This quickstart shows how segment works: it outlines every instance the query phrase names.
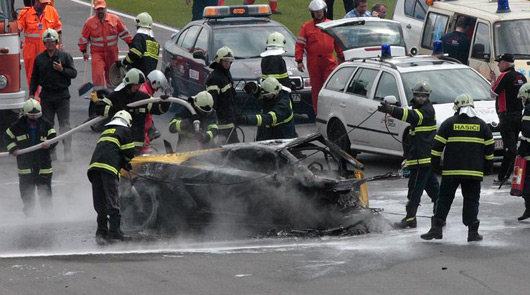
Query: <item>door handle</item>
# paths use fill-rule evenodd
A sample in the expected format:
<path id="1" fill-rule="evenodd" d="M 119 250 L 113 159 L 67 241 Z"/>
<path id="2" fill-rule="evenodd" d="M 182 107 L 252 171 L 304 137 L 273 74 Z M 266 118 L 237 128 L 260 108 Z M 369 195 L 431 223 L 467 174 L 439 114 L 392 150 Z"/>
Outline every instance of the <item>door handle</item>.
<path id="1" fill-rule="evenodd" d="M 342 108 L 346 108 L 346 103 L 342 102 L 341 101 L 340 105 Z"/>
<path id="2" fill-rule="evenodd" d="M 411 24 L 407 24 L 406 27 L 407 29 L 411 29 L 412 28 Z"/>

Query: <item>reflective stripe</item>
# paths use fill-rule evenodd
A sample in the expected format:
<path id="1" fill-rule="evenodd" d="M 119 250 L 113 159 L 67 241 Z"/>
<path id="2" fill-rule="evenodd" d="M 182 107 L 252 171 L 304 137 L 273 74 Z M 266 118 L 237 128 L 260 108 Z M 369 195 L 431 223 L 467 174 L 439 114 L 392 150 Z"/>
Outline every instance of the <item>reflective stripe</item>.
<path id="1" fill-rule="evenodd" d="M 134 148 L 134 143 L 127 143 L 129 144 L 125 144 L 120 147 L 121 150 L 124 150 Z"/>
<path id="2" fill-rule="evenodd" d="M 17 146 L 18 145 L 14 142 L 11 143 L 7 145 L 7 150 L 11 150 L 12 148 Z"/>
<path id="3" fill-rule="evenodd" d="M 30 174 L 32 173 L 32 169 L 30 168 L 28 169 L 18 169 L 18 174 L 23 174 L 21 175 Z"/>
<path id="4" fill-rule="evenodd" d="M 525 137 L 521 135 L 521 140 L 523 140 L 529 142 L 530 142 L 530 139 Z"/>
<path id="5" fill-rule="evenodd" d="M 22 135 L 18 136 L 16 138 L 17 141 L 22 141 L 28 139 L 28 138 L 27 134 Z"/>
<path id="6" fill-rule="evenodd" d="M 483 173 L 482 171 L 464 170 L 443 170 L 442 172 L 442 176 L 457 176 L 455 175 L 464 176 L 468 176 L 483 177 Z"/>
<path id="7" fill-rule="evenodd" d="M 218 93 L 220 92 L 220 88 L 216 85 L 212 85 L 210 86 L 209 86 L 205 89 L 208 91 L 216 91 Z"/>
<path id="8" fill-rule="evenodd" d="M 41 37 L 40 33 L 38 34 L 33 33 L 35 34 L 29 34 L 25 33 L 24 36 L 27 38 L 41 38 Z"/>
<path id="9" fill-rule="evenodd" d="M 130 59 L 129 54 L 127 54 L 125 58 L 125 59 L 127 62 L 132 64 L 134 62 Z"/>
<path id="10" fill-rule="evenodd" d="M 131 38 L 133 37 L 129 34 L 128 34 L 124 36 L 119 37 L 123 40 L 125 40 L 129 38 Z"/>
<path id="11" fill-rule="evenodd" d="M 144 52 L 143 56 L 146 57 L 150 57 L 156 60 L 158 60 L 158 55 L 150 52 L 145 51 L 147 52 Z"/>
<path id="12" fill-rule="evenodd" d="M 448 142 L 464 142 L 473 143 L 484 144 L 484 140 L 483 138 L 469 137 L 449 137 L 447 141 Z"/>
<path id="13" fill-rule="evenodd" d="M 140 57 L 142 57 L 142 53 L 137 49 L 136 48 L 132 48 L 131 47 L 130 52 Z"/>
<path id="14" fill-rule="evenodd" d="M 409 166 L 425 164 L 430 164 L 431 162 L 431 158 L 425 158 L 421 159 L 417 159 L 411 160 L 406 161 L 406 165 Z"/>
<path id="15" fill-rule="evenodd" d="M 108 141 L 106 142 L 111 142 L 116 144 L 119 147 L 121 147 L 121 145 L 118 139 L 114 137 L 113 137 L 103 136 L 105 137 L 101 137 L 97 142 L 98 143 Z"/>
<path id="16" fill-rule="evenodd" d="M 408 109 L 404 108 L 403 110 L 403 114 L 401 119 L 402 121 L 406 121 L 408 117 Z"/>
<path id="17" fill-rule="evenodd" d="M 298 37 L 296 42 L 301 44 L 306 45 L 307 40 L 305 39 L 307 38 L 302 37 Z"/>
<path id="18" fill-rule="evenodd" d="M 288 78 L 288 74 L 286 71 L 285 73 L 279 74 L 266 74 L 262 75 L 262 79 L 264 80 L 268 78 L 269 77 L 273 77 L 277 79 L 279 79 Z"/>
<path id="19" fill-rule="evenodd" d="M 135 142 L 133 143 L 135 147 L 143 147 L 144 142 Z"/>
<path id="20" fill-rule="evenodd" d="M 494 138 L 490 139 L 484 142 L 484 145 L 493 145 L 494 143 L 494 139 L 492 139 Z"/>
<path id="21" fill-rule="evenodd" d="M 54 134 L 56 133 L 56 130 L 53 128 L 51 128 L 48 132 L 47 136 L 51 136 L 49 135 Z"/>
<path id="22" fill-rule="evenodd" d="M 236 126 L 232 123 L 228 123 L 230 124 L 218 124 L 218 129 L 228 129 L 233 128 Z"/>
<path id="23" fill-rule="evenodd" d="M 95 162 L 91 164 L 90 163 L 89 170 L 92 168 L 99 168 L 108 170 L 112 172 L 117 175 L 118 173 L 117 169 L 110 165 L 103 163 L 102 163 Z"/>
<path id="24" fill-rule="evenodd" d="M 104 47 L 104 45 L 99 43 L 92 43 L 91 46 L 100 47 Z"/>
<path id="25" fill-rule="evenodd" d="M 210 140 L 213 139 L 214 135 L 213 137 L 213 132 L 211 131 L 207 131 L 206 133 L 209 137 Z"/>
<path id="26" fill-rule="evenodd" d="M 530 116 L 523 116 L 522 119 L 523 121 L 527 120 L 525 121 L 530 121 Z"/>
<path id="27" fill-rule="evenodd" d="M 128 30 L 124 30 L 117 35 L 123 38 L 122 36 L 126 34 L 129 34 L 129 31 Z"/>
<path id="28" fill-rule="evenodd" d="M 485 159 L 488 160 L 493 160 L 494 158 L 494 154 L 489 154 L 491 155 L 485 155 Z"/>
<path id="29" fill-rule="evenodd" d="M 105 106 L 104 112 L 104 116 L 107 117 L 109 116 L 109 113 L 111 106 L 107 105 L 108 106 Z"/>
<path id="30" fill-rule="evenodd" d="M 17 138 L 15 136 L 9 128 L 6 130 L 7 135 L 12 139 L 13 139 Z"/>
<path id="31" fill-rule="evenodd" d="M 418 126 L 413 129 L 415 130 L 410 129 L 409 132 L 410 135 L 415 135 L 417 131 L 418 132 L 428 132 L 435 131 L 436 129 L 436 125 L 432 125 L 434 126 Z"/>
<path id="32" fill-rule="evenodd" d="M 261 126 L 262 124 L 262 116 L 258 114 L 256 116 L 257 122 L 257 126 Z"/>
<path id="33" fill-rule="evenodd" d="M 112 42 L 110 42 L 106 45 L 108 46 L 112 46 L 117 44 L 118 42 L 118 40 Z"/>
<path id="34" fill-rule="evenodd" d="M 119 38 L 118 37 L 118 35 L 110 35 L 108 36 L 107 37 L 107 42 L 111 40 Z"/>
<path id="35" fill-rule="evenodd" d="M 441 157 L 442 154 L 443 153 L 435 150 L 431 150 L 431 155 Z"/>
<path id="36" fill-rule="evenodd" d="M 273 121 L 272 121 L 271 125 L 274 125 L 272 126 L 276 125 L 277 120 L 277 116 L 276 116 L 275 112 L 271 111 L 267 113 L 271 115 Z"/>
<path id="37" fill-rule="evenodd" d="M 418 114 L 419 118 L 418 124 L 416 125 L 422 125 L 423 119 L 423 115 L 418 109 L 414 109 L 414 111 Z"/>
<path id="38" fill-rule="evenodd" d="M 218 129 L 218 125 L 216 124 L 209 124 L 207 128 L 209 130 L 214 129 Z"/>
<path id="39" fill-rule="evenodd" d="M 230 83 L 228 84 L 222 88 L 220 90 L 221 93 L 223 93 L 231 89 L 232 88 L 232 84 Z"/>
<path id="40" fill-rule="evenodd" d="M 446 139 L 441 136 L 437 134 L 434 139 L 444 144 L 448 143 L 447 142 L 447 139 Z"/>
<path id="41" fill-rule="evenodd" d="M 49 169 L 41 169 L 39 170 L 39 174 L 51 174 L 52 172 L 52 168 L 47 168 Z"/>
<path id="42" fill-rule="evenodd" d="M 80 39 L 82 42 L 82 44 L 84 44 L 88 42 L 88 40 L 82 36 L 81 35 Z"/>
<path id="43" fill-rule="evenodd" d="M 90 37 L 90 40 L 93 41 L 103 41 L 103 37 Z"/>
<path id="44" fill-rule="evenodd" d="M 113 106 L 113 105 L 112 101 L 108 98 L 106 98 L 106 97 L 102 99 L 103 102 L 111 106 Z"/>

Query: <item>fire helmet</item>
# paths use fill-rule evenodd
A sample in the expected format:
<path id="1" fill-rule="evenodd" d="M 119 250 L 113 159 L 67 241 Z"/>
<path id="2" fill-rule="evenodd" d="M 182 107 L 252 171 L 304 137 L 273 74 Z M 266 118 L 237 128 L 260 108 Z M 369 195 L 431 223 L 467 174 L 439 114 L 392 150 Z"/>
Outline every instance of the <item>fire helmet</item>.
<path id="1" fill-rule="evenodd" d="M 149 83 L 154 90 L 158 90 L 159 89 L 164 90 L 168 88 L 168 83 L 167 79 L 163 73 L 159 70 L 152 70 L 147 76 Z"/>
<path id="2" fill-rule="evenodd" d="M 277 96 L 281 90 L 282 89 L 282 85 L 281 84 L 276 78 L 272 77 L 268 77 L 268 78 L 264 80 L 261 84 L 261 87 L 263 91 L 262 95 L 274 94 L 274 96 Z"/>
<path id="3" fill-rule="evenodd" d="M 151 15 L 146 12 L 142 12 L 136 16 L 135 23 L 136 21 L 136 27 L 139 27 L 151 29 L 153 21 Z"/>
<path id="4" fill-rule="evenodd" d="M 327 4 L 322 0 L 312 0 L 310 3 L 308 8 L 311 13 L 322 10 L 324 10 L 325 13 L 327 13 Z"/>
<path id="5" fill-rule="evenodd" d="M 220 63 L 222 59 L 223 60 L 232 61 L 234 60 L 234 55 L 232 51 L 229 47 L 225 46 L 223 46 L 217 50 L 214 61 L 217 63 Z"/>
<path id="6" fill-rule="evenodd" d="M 126 110 L 122 110 L 115 113 L 115 114 L 112 118 L 112 120 L 108 123 L 105 125 L 117 125 L 127 127 L 131 128 L 132 124 L 132 117 L 129 112 L 125 111 Z"/>
<path id="7" fill-rule="evenodd" d="M 284 35 L 278 32 L 274 32 L 269 35 L 267 42 L 267 46 L 273 46 L 284 47 L 286 43 L 286 41 Z"/>
<path id="8" fill-rule="evenodd" d="M 30 116 L 35 119 L 36 119 L 42 116 L 42 109 L 40 104 L 37 100 L 33 99 L 29 99 L 24 103 L 23 108 L 24 115 L 29 116 Z"/>
<path id="9" fill-rule="evenodd" d="M 453 109 L 454 111 L 458 111 L 461 107 L 469 106 L 474 107 L 474 104 L 473 99 L 468 93 L 464 93 L 459 95 L 455 98 Z"/>
<path id="10" fill-rule="evenodd" d="M 214 102 L 212 95 L 207 91 L 203 91 L 196 94 L 198 95 L 192 96 L 193 103 L 195 107 L 199 110 L 204 113 L 208 113 L 212 112 L 213 108 Z"/>
<path id="11" fill-rule="evenodd" d="M 43 42 L 53 41 L 58 42 L 59 38 L 57 31 L 51 28 L 49 28 L 43 32 L 42 37 Z"/>
<path id="12" fill-rule="evenodd" d="M 426 95 L 430 95 L 430 94 L 432 91 L 430 86 L 428 82 L 424 81 L 419 81 L 413 86 L 412 91 L 413 95 L 420 95 L 418 94 Z"/>
<path id="13" fill-rule="evenodd" d="M 518 94 L 518 98 L 525 100 L 526 100 L 530 99 L 530 83 L 524 83 L 520 88 Z"/>
<path id="14" fill-rule="evenodd" d="M 123 82 L 125 86 L 132 84 L 141 84 L 145 82 L 145 77 L 143 73 L 139 70 L 135 68 L 132 68 L 132 69 L 128 71 L 123 79 Z"/>

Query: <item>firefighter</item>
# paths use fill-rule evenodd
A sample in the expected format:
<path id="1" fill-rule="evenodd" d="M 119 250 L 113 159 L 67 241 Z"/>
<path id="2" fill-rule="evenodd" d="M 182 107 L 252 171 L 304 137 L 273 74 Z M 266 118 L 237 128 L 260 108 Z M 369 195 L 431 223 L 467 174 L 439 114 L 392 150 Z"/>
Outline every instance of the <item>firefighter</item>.
<path id="1" fill-rule="evenodd" d="M 412 89 L 413 97 L 411 101 L 412 109 L 396 107 L 384 102 L 378 107 L 379 111 L 390 114 L 393 117 L 406 122 L 410 123 L 409 136 L 409 144 L 405 153 L 407 156 L 406 165 L 410 171 L 407 196 L 408 202 L 406 206 L 406 216 L 399 222 L 394 225 L 398 228 L 417 228 L 416 214 L 424 190 L 435 204 L 439 191 L 439 184 L 435 173 L 432 169 L 431 162 L 431 150 L 434 144 L 434 138 L 436 134 L 436 126 L 435 111 L 429 99 L 431 92 L 431 87 L 426 81 L 418 81 Z"/>
<path id="2" fill-rule="evenodd" d="M 286 43 L 284 35 L 278 32 L 270 33 L 266 43 L 267 44 L 266 51 L 265 51 L 259 55 L 262 57 L 261 63 L 262 79 L 264 80 L 270 77 L 274 77 L 284 86 L 291 89 L 291 81 L 290 81 L 285 61 L 282 56 L 285 52 L 285 47 L 284 49 Z"/>
<path id="3" fill-rule="evenodd" d="M 154 114 L 159 115 L 165 113 L 169 109 L 170 103 L 166 102 L 156 103 L 150 103 L 146 105 L 133 108 L 127 106 L 127 104 L 141 100 L 150 99 L 149 95 L 139 90 L 141 86 L 146 80 L 144 75 L 140 70 L 133 68 L 127 72 L 123 80 L 123 87 L 118 86 L 107 98 L 103 98 L 96 103 L 96 114 L 102 116 L 109 117 L 113 117 L 115 113 L 121 110 L 126 110 L 132 115 L 132 127 L 133 137 L 136 155 L 140 154 L 144 145 L 144 134 L 146 118 L 146 114 Z M 161 98 L 168 98 L 162 94 Z"/>
<path id="4" fill-rule="evenodd" d="M 156 69 L 158 61 L 160 45 L 159 44 L 154 37 L 152 29 L 152 17 L 146 12 L 142 12 L 136 16 L 135 20 L 137 29 L 137 32 L 134 36 L 132 41 L 129 45 L 129 51 L 124 59 L 116 61 L 116 66 L 120 67 L 125 66 L 139 69 L 146 76 L 151 72 Z"/>
<path id="5" fill-rule="evenodd" d="M 235 98 L 236 94 L 230 70 L 231 65 L 234 59 L 234 55 L 231 49 L 227 46 L 223 46 L 217 51 L 213 61 L 209 66 L 214 70 L 208 77 L 206 81 L 206 89 L 212 96 L 214 100 L 214 109 L 216 110 L 218 118 L 218 134 L 225 138 L 226 143 L 237 143 L 239 140 L 234 123 L 236 117 L 235 108 Z"/>
<path id="6" fill-rule="evenodd" d="M 178 148 L 179 152 L 186 151 L 195 150 L 198 148 L 204 149 L 214 147 L 214 140 L 217 134 L 218 129 L 216 112 L 213 107 L 214 105 L 214 101 L 212 96 L 208 91 L 203 91 L 189 98 L 189 101 L 196 111 L 197 115 L 192 115 L 188 109 L 180 105 L 174 117 L 174 119 L 169 122 L 169 131 L 172 133 L 179 133 Z M 195 120 L 200 121 L 199 126 L 193 126 Z M 199 127 L 199 129 L 195 131 L 195 127 Z"/>
<path id="7" fill-rule="evenodd" d="M 28 99 L 24 104 L 23 109 L 24 115 L 11 125 L 6 131 L 4 135 L 4 140 L 7 144 L 7 148 L 9 153 L 17 158 L 17 163 L 19 179 L 19 187 L 20 193 L 23 203 L 23 211 L 26 216 L 31 216 L 35 205 L 35 187 L 37 188 L 40 199 L 41 206 L 45 209 L 49 209 L 52 204 L 52 190 L 51 186 L 52 176 L 52 163 L 50 154 L 50 150 L 54 148 L 57 143 L 49 145 L 46 141 L 56 137 L 56 133 L 51 123 L 42 118 L 42 110 L 39 102 L 33 99 Z M 17 154 L 20 150 L 34 145 L 41 145 L 42 149 L 23 154 Z"/>
<path id="8" fill-rule="evenodd" d="M 62 134 L 70 130 L 70 97 L 69 88 L 71 81 L 78 75 L 74 65 L 72 56 L 67 52 L 57 48 L 57 43 L 59 39 L 59 34 L 53 29 L 47 29 L 42 36 L 42 42 L 46 45 L 46 50 L 38 54 L 35 59 L 32 75 L 30 82 L 29 97 L 33 98 L 39 86 L 41 87 L 40 96 L 43 115 L 46 120 L 53 124 L 54 122 L 56 113 L 59 124 L 59 129 Z M 63 140 L 64 150 L 64 161 L 68 162 L 72 161 L 71 149 L 72 141 L 71 137 L 68 137 Z"/>
<path id="9" fill-rule="evenodd" d="M 133 120 L 131 114 L 124 110 L 115 113 L 110 122 L 105 125 L 106 127 L 99 138 L 91 159 L 87 174 L 92 185 L 93 201 L 94 208 L 97 214 L 97 228 L 95 236 L 97 241 L 108 240 L 131 240 L 131 237 L 127 236 L 121 231 L 120 226 L 121 220 L 119 198 L 119 187 L 120 169 L 124 168 L 129 171 L 129 162 L 134 156 L 134 146 L 131 125 Z"/>
<path id="10" fill-rule="evenodd" d="M 122 39 L 125 43 L 130 44 L 133 39 L 122 20 L 116 15 L 106 12 L 106 0 L 95 0 L 94 5 L 95 15 L 88 18 L 85 23 L 82 30 L 78 45 L 80 50 L 83 54 L 84 61 L 88 61 L 89 55 L 87 52 L 87 47 L 90 42 L 90 50 L 92 57 L 91 66 L 92 64 L 92 78 L 95 91 L 105 88 L 112 88 L 109 78 L 109 72 L 111 65 L 118 60 L 118 38 Z"/>
<path id="11" fill-rule="evenodd" d="M 303 63 L 304 50 L 307 55 L 307 66 L 309 73 L 312 90 L 312 101 L 315 114 L 317 114 L 318 100 L 318 95 L 325 81 L 329 75 L 337 66 L 337 62 L 334 57 L 333 52 L 335 49 L 340 63 L 344 59 L 342 51 L 338 45 L 331 36 L 321 31 L 315 24 L 330 21 L 326 18 L 327 4 L 322 0 L 312 0 L 309 5 L 309 10 L 313 19 L 303 24 L 300 30 L 300 33 L 295 46 L 295 58 L 298 64 L 298 70 L 302 72 L 306 69 Z"/>
<path id="12" fill-rule="evenodd" d="M 431 220 L 431 229 L 425 234 L 420 237 L 425 240 L 442 239 L 442 229 L 444 225 L 457 189 L 460 185 L 464 200 L 463 204 L 462 221 L 468 228 L 467 242 L 480 241 L 484 238 L 478 232 L 479 224 L 478 215 L 481 184 L 484 174 L 488 175 L 491 171 L 493 163 L 494 142 L 491 131 L 486 123 L 477 116 L 472 97 L 468 94 L 462 94 L 456 97 L 454 104 L 455 115 L 445 120 L 441 125 L 435 138 L 435 144 L 432 150 L 432 159 L 433 169 L 441 173 L 442 177 L 439 196 L 437 201 L 434 215 Z M 443 153 L 443 164 L 440 163 Z"/>
<path id="13" fill-rule="evenodd" d="M 491 97 L 496 99 L 496 109 L 499 119 L 499 127 L 503 143 L 503 150 L 504 148 L 503 158 L 497 179 L 494 180 L 494 184 L 499 184 L 505 181 L 513 170 L 513 166 L 517 151 L 517 143 L 521 129 L 522 115 L 523 106 L 518 96 L 519 88 L 528 81 L 523 74 L 515 70 L 514 58 L 512 54 L 504 54 L 497 59 L 499 69 L 501 73 L 497 79 L 494 73 L 491 73 L 490 78 L 493 81 L 491 89 Z"/>
<path id="14" fill-rule="evenodd" d="M 34 62 L 37 55 L 46 49 L 42 41 L 42 33 L 49 28 L 51 28 L 57 31 L 59 35 L 58 44 L 59 48 L 62 48 L 62 39 L 61 35 L 62 29 L 62 24 L 59 15 L 53 6 L 48 4 L 52 2 L 49 0 L 36 0 L 33 6 L 23 8 L 20 13 L 17 21 L 19 32 L 24 31 L 23 56 L 28 86 L 29 86 L 33 69 Z"/>
<path id="15" fill-rule="evenodd" d="M 147 81 L 144 82 L 140 88 L 140 91 L 148 94 L 152 97 L 156 91 L 160 90 L 166 93 L 169 88 L 167 79 L 163 73 L 159 70 L 154 70 L 147 75 Z M 161 136 L 160 132 L 154 127 L 154 123 L 152 118 L 152 114 L 146 114 L 146 120 L 144 134 L 144 144 L 141 154 L 150 154 L 153 152 L 150 148 L 150 142 L 155 139 Z"/>
<path id="16" fill-rule="evenodd" d="M 245 84 L 245 91 L 249 94 L 255 94 L 262 102 L 262 107 L 261 114 L 242 116 L 237 119 L 237 123 L 258 126 L 256 141 L 275 139 L 284 139 L 297 137 L 294 124 L 292 104 L 288 90 L 283 88 L 281 83 L 275 77 L 269 77 L 258 86 L 253 82 Z"/>
<path id="17" fill-rule="evenodd" d="M 522 119 L 522 126 L 521 141 L 518 150 L 518 155 L 525 158 L 526 160 L 530 160 L 530 83 L 524 83 L 519 90 L 518 95 L 522 102 L 524 106 L 524 111 Z M 530 174 L 525 170 L 525 177 L 523 193 L 522 197 L 523 197 L 525 204 L 525 210 L 518 220 L 524 220 L 530 218 Z M 529 169 L 528 163 L 526 168 Z"/>
<path id="18" fill-rule="evenodd" d="M 273 14 L 280 14 L 282 13 L 278 11 L 278 0 L 269 0 L 269 5 L 271 9 L 272 13 Z M 255 3 L 255 0 L 244 0 L 244 5 L 251 5 Z"/>

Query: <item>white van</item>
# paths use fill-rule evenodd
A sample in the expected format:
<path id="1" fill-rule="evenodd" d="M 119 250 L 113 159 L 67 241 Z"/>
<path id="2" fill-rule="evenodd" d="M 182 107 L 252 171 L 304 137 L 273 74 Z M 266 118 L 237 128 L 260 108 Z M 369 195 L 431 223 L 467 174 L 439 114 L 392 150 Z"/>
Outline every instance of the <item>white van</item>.
<path id="1" fill-rule="evenodd" d="M 401 23 L 407 48 L 418 47 L 424 20 L 428 7 L 425 0 L 397 0 L 394 10 L 393 19 Z"/>

